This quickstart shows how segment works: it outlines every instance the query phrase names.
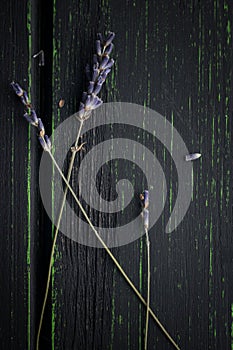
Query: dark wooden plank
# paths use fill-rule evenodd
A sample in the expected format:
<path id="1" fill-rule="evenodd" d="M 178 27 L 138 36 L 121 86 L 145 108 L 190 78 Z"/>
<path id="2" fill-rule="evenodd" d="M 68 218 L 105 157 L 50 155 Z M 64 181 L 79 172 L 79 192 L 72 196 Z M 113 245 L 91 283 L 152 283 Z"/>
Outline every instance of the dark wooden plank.
<path id="1" fill-rule="evenodd" d="M 35 135 L 23 120 L 24 109 L 10 88 L 10 84 L 12 80 L 20 81 L 36 104 L 35 96 L 37 96 L 38 63 L 33 63 L 31 57 L 33 50 L 37 49 L 37 2 L 23 1 L 19 2 L 9 1 L 3 1 L 1 5 L 1 35 L 2 43 L 1 66 L 1 128 L 3 137 L 1 139 L 1 188 L 2 198 L 0 212 L 0 218 L 2 233 L 0 245 L 1 257 L 0 271 L 1 279 L 1 297 L 0 339 L 1 349 L 34 349 L 33 342 L 35 335 L 35 301 L 36 285 L 35 262 L 37 254 L 36 247 L 36 242 L 38 238 L 39 195 L 38 188 L 38 157 L 39 149 Z"/>
<path id="2" fill-rule="evenodd" d="M 33 102 L 44 121 L 48 134 L 70 115 L 77 111 L 82 92 L 85 88 L 84 66 L 92 57 L 96 32 L 112 30 L 116 33 L 114 56 L 116 60 L 114 72 L 109 78 L 101 95 L 104 101 L 126 101 L 148 106 L 162 114 L 176 127 L 190 151 L 201 151 L 202 158 L 193 164 L 193 198 L 189 210 L 178 228 L 171 235 L 164 232 L 177 192 L 177 176 L 170 158 L 160 160 L 166 174 L 169 197 L 161 218 L 150 231 L 152 276 L 151 307 L 182 349 L 232 349 L 232 333 L 233 285 L 232 276 L 232 188 L 231 184 L 232 166 L 232 28 L 233 8 L 230 1 L 221 0 L 209 1 L 119 1 L 111 0 L 93 1 L 55 0 L 50 3 L 33 1 L 8 2 L 1 7 L 1 32 L 4 33 L 1 59 L 2 65 L 2 124 L 1 153 L 2 161 L 1 184 L 2 198 L 0 216 L 3 235 L 1 241 L 1 301 L 0 336 L 2 348 L 33 349 L 44 292 L 52 237 L 55 231 L 41 205 L 38 182 L 39 161 L 41 153 L 34 130 L 29 129 L 21 117 L 23 109 L 9 89 L 11 79 L 19 81 L 30 91 Z M 75 243 L 60 233 L 57 241 L 52 280 L 52 292 L 46 310 L 41 337 L 41 349 L 142 349 L 144 339 L 145 310 L 104 251 Z M 146 245 L 144 237 L 128 245 L 111 250 L 144 296 L 146 296 Z M 148 349 L 169 349 L 173 348 L 154 322 L 150 320 Z M 40 49 L 45 50 L 45 67 L 38 67 L 38 61 L 31 59 L 31 55 Z M 57 107 L 61 97 L 66 101 L 63 108 Z M 134 184 L 136 193 L 141 190 L 137 180 Z M 75 173 L 72 178 L 72 186 L 77 186 Z M 101 140 L 103 136 L 100 131 L 96 139 Z M 93 144 L 89 134 L 86 143 Z M 119 171 L 125 170 L 119 161 Z M 109 190 L 107 183 L 104 190 Z"/>
<path id="3" fill-rule="evenodd" d="M 146 105 L 158 111 L 174 124 L 181 134 L 190 150 L 200 150 L 204 157 L 194 165 L 194 194 L 190 209 L 180 226 L 170 235 L 164 234 L 164 224 L 169 216 L 169 206 L 166 207 L 162 218 L 150 233 L 152 244 L 152 305 L 159 317 L 183 349 L 209 349 L 230 348 L 231 340 L 231 288 L 232 282 L 221 251 L 227 249 L 227 256 L 231 257 L 229 250 L 231 220 L 230 191 L 229 185 L 231 148 L 232 85 L 230 80 L 232 51 L 231 24 L 232 4 L 221 1 L 190 2 L 176 1 L 169 3 L 144 1 L 127 2 L 123 1 L 91 2 L 64 2 L 56 1 L 54 16 L 54 43 L 56 50 L 54 65 L 54 107 L 62 94 L 67 103 L 66 108 L 54 112 L 55 124 L 75 111 L 83 86 L 83 69 L 93 47 L 94 35 L 98 31 L 111 29 L 117 33 L 114 55 L 117 59 L 113 78 L 108 80 L 103 96 L 108 101 L 127 101 Z M 103 251 L 80 246 L 60 236 L 57 247 L 56 271 L 54 278 L 55 348 L 92 348 L 133 349 L 142 347 L 145 311 Z M 128 246 L 112 250 L 145 296 L 146 276 L 145 241 L 142 239 Z M 151 320 L 149 338 L 149 349 L 168 349 L 173 348 Z M 170 180 L 171 194 L 175 195 L 176 180 Z M 104 276 L 104 282 L 97 276 Z"/>

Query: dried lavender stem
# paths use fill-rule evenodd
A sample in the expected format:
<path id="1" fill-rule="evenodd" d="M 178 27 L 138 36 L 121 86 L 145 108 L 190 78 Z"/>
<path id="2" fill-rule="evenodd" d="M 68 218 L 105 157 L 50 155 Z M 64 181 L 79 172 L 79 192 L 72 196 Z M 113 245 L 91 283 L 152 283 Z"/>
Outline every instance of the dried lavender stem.
<path id="1" fill-rule="evenodd" d="M 178 346 L 160 322 L 156 316 L 133 283 L 118 262 L 105 243 L 101 238 L 96 230 L 78 199 L 69 183 L 70 178 L 74 162 L 76 152 L 73 152 L 68 173 L 67 179 L 66 179 L 51 152 L 51 143 L 48 137 L 45 133 L 44 127 L 41 119 L 37 118 L 36 114 L 31 105 L 28 99 L 27 93 L 17 84 L 13 82 L 12 86 L 15 92 L 21 99 L 22 103 L 26 106 L 28 114 L 24 115 L 26 120 L 37 128 L 39 132 L 38 138 L 41 145 L 45 151 L 47 151 L 51 158 L 53 163 L 64 181 L 67 187 L 66 187 L 63 200 L 65 201 L 68 189 L 69 189 L 75 200 L 79 206 L 91 228 L 102 245 L 117 267 L 127 282 L 131 287 L 144 305 L 148 308 L 149 312 L 163 332 L 176 349 L 179 350 Z M 97 95 L 101 89 L 102 85 L 111 69 L 114 62 L 113 59 L 109 60 L 109 55 L 112 49 L 112 45 L 111 43 L 115 35 L 114 33 L 109 33 L 102 52 L 97 53 L 101 58 L 95 62 L 93 66 L 93 74 L 89 81 L 88 92 L 84 94 L 83 99 L 80 105 L 79 112 L 77 118 L 82 122 L 87 119 L 90 115 L 91 110 L 98 108 L 103 102 Z M 61 209 L 55 235 L 50 259 L 50 263 L 46 291 L 37 338 L 36 349 L 39 350 L 39 341 L 43 318 L 46 303 L 48 294 L 52 265 L 52 260 L 55 248 L 55 245 L 59 229 L 64 204 L 62 203 Z M 82 124 L 80 124 L 80 132 L 77 138 L 75 145 L 77 147 L 81 131 Z M 100 44 L 103 44 L 102 36 L 99 34 Z M 86 73 L 90 74 L 89 67 Z M 99 43 L 98 45 L 97 52 L 99 49 Z M 104 54 L 106 50 L 106 55 Z"/>
<path id="2" fill-rule="evenodd" d="M 110 69 L 114 62 L 113 60 L 109 58 L 108 54 L 110 54 L 113 48 L 112 41 L 116 35 L 110 31 L 106 39 L 105 44 L 103 44 L 103 38 L 101 34 L 97 35 L 102 39 L 97 41 L 97 55 L 94 55 L 93 59 L 94 63 L 92 68 L 93 70 L 91 75 L 91 71 L 88 68 L 89 84 L 86 92 L 84 92 L 77 115 L 77 119 L 80 121 L 80 125 L 76 139 L 74 147 L 75 152 L 72 152 L 72 154 L 68 170 L 67 178 L 67 182 L 69 183 L 73 167 L 76 154 L 78 150 L 78 144 L 80 137 L 82 127 L 84 121 L 90 117 L 91 111 L 99 107 L 103 102 L 98 96 L 97 96 L 101 89 L 103 84 L 106 79 L 108 74 L 112 70 Z M 69 187 L 66 186 L 59 214 L 55 232 L 52 247 L 50 258 L 49 268 L 44 299 L 41 313 L 39 326 L 37 336 L 37 345 L 36 349 L 39 350 L 39 341 L 43 320 L 48 294 L 50 282 L 52 267 L 53 257 L 63 211 L 66 200 L 67 192 Z M 107 47 L 108 49 L 107 55 L 104 54 Z M 101 46 L 103 46 L 103 50 L 101 50 Z M 98 54 L 99 58 L 96 58 Z"/>
<path id="3" fill-rule="evenodd" d="M 37 335 L 36 346 L 36 350 L 39 350 L 39 342 L 42 325 L 44 316 L 45 309 L 47 301 L 50 283 L 52 269 L 54 252 L 55 252 L 55 247 L 59 230 L 63 211 L 66 200 L 66 198 L 68 190 L 68 186 L 66 185 L 62 202 L 56 226 L 55 234 L 54 235 L 50 258 L 48 273 L 46 287 L 45 295 L 44 297 L 42 309 L 40 319 Z M 67 179 L 66 178 L 68 185 L 70 180 L 70 179 L 76 154 L 76 152 L 72 152 L 72 154 L 68 170 Z M 80 137 L 81 132 L 83 125 L 84 120 L 81 120 L 76 139 L 74 147 L 77 147 Z"/>
<path id="4" fill-rule="evenodd" d="M 144 350 L 147 350 L 148 330 L 149 326 L 149 321 L 150 303 L 150 264 L 150 244 L 148 230 L 149 229 L 145 228 L 146 237 L 147 251 L 147 299 L 146 312 L 146 316 L 145 333 L 144 346 Z"/>
<path id="5" fill-rule="evenodd" d="M 112 253 L 108 247 L 102 239 L 97 231 L 93 225 L 90 219 L 81 204 L 75 193 L 70 185 L 56 161 L 50 150 L 48 150 L 48 154 L 50 155 L 52 161 L 68 188 L 79 207 L 87 221 L 97 238 L 100 242 L 123 276 L 127 282 L 141 301 L 147 307 L 147 303 L 126 273 Z M 150 314 L 162 331 L 177 350 L 180 350 L 179 346 L 176 343 L 164 327 L 149 306 L 149 312 Z"/>

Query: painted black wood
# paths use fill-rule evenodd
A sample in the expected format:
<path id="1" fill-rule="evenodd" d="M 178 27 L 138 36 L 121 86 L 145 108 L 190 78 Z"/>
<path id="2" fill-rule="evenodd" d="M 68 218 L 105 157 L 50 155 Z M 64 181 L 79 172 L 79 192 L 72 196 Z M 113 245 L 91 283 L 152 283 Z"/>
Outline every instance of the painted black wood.
<path id="1" fill-rule="evenodd" d="M 233 9 L 230 1 L 120 1 L 112 0 L 92 1 L 56 0 L 52 3 L 29 1 L 14 2 L 10 0 L 1 6 L 2 69 L 1 100 L 1 199 L 0 218 L 2 236 L 0 240 L 1 262 L 0 266 L 1 286 L 0 348 L 5 349 L 34 349 L 36 332 L 43 298 L 53 229 L 41 203 L 38 184 L 38 172 L 41 153 L 34 130 L 29 130 L 22 117 L 23 109 L 9 87 L 10 81 L 14 79 L 30 90 L 32 99 L 49 132 L 76 111 L 85 85 L 84 68 L 93 53 L 96 32 L 112 30 L 116 33 L 114 55 L 116 59 L 114 77 L 110 77 L 102 94 L 104 101 L 126 101 L 148 106 L 172 121 L 191 151 L 200 151 L 203 155 L 200 161 L 194 163 L 194 191 L 191 206 L 180 226 L 170 235 L 163 233 L 169 214 L 169 203 L 165 207 L 163 215 L 150 233 L 152 254 L 152 278 L 151 307 L 182 349 L 232 349 L 232 304 L 232 188 L 231 184 L 232 166 L 232 27 Z M 143 331 L 145 319 L 145 309 L 127 285 L 104 251 L 79 245 L 60 234 L 57 243 L 52 281 L 52 293 L 46 311 L 41 338 L 41 349 L 141 349 L 143 345 Z M 129 245 L 112 250 L 141 292 L 146 296 L 146 247 L 144 238 Z M 149 349 L 173 349 L 171 345 L 151 319 L 149 331 Z M 177 181 L 170 159 L 166 159 L 164 167 L 174 202 Z M 31 55 L 41 49 L 45 50 L 45 67 L 38 67 L 38 61 L 31 59 Z M 61 110 L 57 104 L 62 97 L 66 102 Z"/>

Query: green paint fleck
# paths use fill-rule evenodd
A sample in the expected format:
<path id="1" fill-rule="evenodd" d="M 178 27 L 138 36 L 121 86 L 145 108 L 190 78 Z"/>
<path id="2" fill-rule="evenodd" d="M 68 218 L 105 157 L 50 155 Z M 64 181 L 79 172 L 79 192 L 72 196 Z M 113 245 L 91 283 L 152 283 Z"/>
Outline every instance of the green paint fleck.
<path id="1" fill-rule="evenodd" d="M 231 25 L 230 20 L 228 20 L 227 25 L 227 43 L 229 46 L 231 39 Z"/>
<path id="2" fill-rule="evenodd" d="M 122 315 L 119 315 L 118 317 L 118 321 L 119 325 L 122 325 L 123 323 L 123 319 Z"/>

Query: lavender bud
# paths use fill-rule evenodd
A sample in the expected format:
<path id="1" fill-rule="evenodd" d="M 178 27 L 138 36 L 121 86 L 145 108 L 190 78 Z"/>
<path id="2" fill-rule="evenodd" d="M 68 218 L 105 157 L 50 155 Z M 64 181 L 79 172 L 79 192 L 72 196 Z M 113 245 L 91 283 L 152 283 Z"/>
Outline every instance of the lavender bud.
<path id="1" fill-rule="evenodd" d="M 107 47 L 106 48 L 104 52 L 105 55 L 110 55 L 113 49 L 114 45 L 112 43 Z"/>
<path id="2" fill-rule="evenodd" d="M 18 83 L 15 83 L 14 80 L 11 84 L 12 87 L 14 91 L 18 96 L 22 96 L 23 94 L 23 90 Z"/>
<path id="3" fill-rule="evenodd" d="M 143 190 L 145 191 L 141 194 L 140 195 L 141 205 L 142 203 L 143 208 L 146 208 L 147 209 L 149 205 L 149 191 L 147 190 Z"/>
<path id="4" fill-rule="evenodd" d="M 38 118 L 34 109 L 32 109 L 31 112 L 31 118 L 33 122 L 34 125 L 38 125 Z"/>
<path id="5" fill-rule="evenodd" d="M 51 150 L 51 146 L 52 146 L 51 142 L 48 136 L 46 134 L 44 137 L 46 143 L 49 150 Z"/>
<path id="6" fill-rule="evenodd" d="M 101 74 L 102 79 L 105 81 L 107 77 L 107 76 L 111 70 L 110 68 L 108 69 L 103 70 L 103 72 Z"/>
<path id="7" fill-rule="evenodd" d="M 101 45 L 100 40 L 96 40 L 96 51 L 98 56 L 101 56 L 102 52 L 101 51 Z"/>
<path id="8" fill-rule="evenodd" d="M 33 120 L 31 118 L 28 113 L 25 113 L 23 116 L 27 121 L 28 122 L 31 124 L 33 124 Z"/>
<path id="9" fill-rule="evenodd" d="M 40 136 L 42 136 L 43 137 L 45 133 L 45 131 L 43 123 L 41 119 L 39 117 L 38 119 L 38 128 Z"/>
<path id="10" fill-rule="evenodd" d="M 101 43 L 102 45 L 103 43 L 103 37 L 101 33 L 97 33 L 97 37 L 98 39 Z"/>
<path id="11" fill-rule="evenodd" d="M 144 208 L 146 208 L 147 209 L 149 205 L 149 192 L 150 191 L 146 190 L 144 192 L 144 198 L 143 202 L 144 204 Z"/>
<path id="12" fill-rule="evenodd" d="M 27 101 L 25 99 L 24 95 L 20 95 L 22 96 L 19 96 L 21 100 L 22 103 L 26 106 L 27 106 Z"/>
<path id="13" fill-rule="evenodd" d="M 103 101 L 99 99 L 100 100 L 96 101 L 92 108 L 92 110 L 93 110 L 99 107 L 103 104 Z"/>
<path id="14" fill-rule="evenodd" d="M 46 143 L 44 137 L 40 136 L 38 136 L 39 141 L 42 147 L 45 151 L 48 151 L 48 148 Z"/>
<path id="15" fill-rule="evenodd" d="M 201 157 L 201 154 L 199 153 L 194 153 L 192 154 L 186 155 L 185 158 L 186 161 L 190 161 L 195 160 Z"/>
<path id="16" fill-rule="evenodd" d="M 91 103 L 91 97 L 92 96 L 88 95 L 85 103 L 85 109 L 89 107 L 90 107 Z"/>
<path id="17" fill-rule="evenodd" d="M 93 89 L 93 94 L 96 95 L 99 93 L 102 87 L 102 83 L 97 83 L 94 90 Z"/>
<path id="18" fill-rule="evenodd" d="M 103 68 L 105 69 L 109 69 L 113 66 L 114 62 L 114 60 L 112 59 L 110 60 L 109 61 L 105 67 Z"/>
<path id="19" fill-rule="evenodd" d="M 97 60 L 97 62 L 93 64 L 93 70 L 96 69 L 98 70 L 99 68 L 99 62 Z"/>
<path id="20" fill-rule="evenodd" d="M 145 229 L 148 229 L 149 225 L 149 211 L 146 209 L 144 209 L 143 212 L 143 217 L 144 225 Z"/>
<path id="21" fill-rule="evenodd" d="M 111 43 L 115 37 L 115 33 L 111 32 L 109 32 L 109 33 L 106 40 L 105 44 L 105 48 L 106 47 L 111 44 Z"/>
<path id="22" fill-rule="evenodd" d="M 88 87 L 88 94 L 91 94 L 93 92 L 94 86 L 94 82 L 92 81 L 90 81 Z"/>
<path id="23" fill-rule="evenodd" d="M 94 82 L 95 82 L 99 74 L 99 70 L 97 69 L 93 69 L 92 80 Z"/>
<path id="24" fill-rule="evenodd" d="M 100 65 L 100 69 L 104 69 L 107 64 L 108 64 L 109 60 L 109 56 L 107 55 L 105 56 L 104 56 Z"/>
<path id="25" fill-rule="evenodd" d="M 28 96 L 25 90 L 23 93 L 23 95 L 25 102 L 26 105 L 29 105 L 30 103 Z"/>

